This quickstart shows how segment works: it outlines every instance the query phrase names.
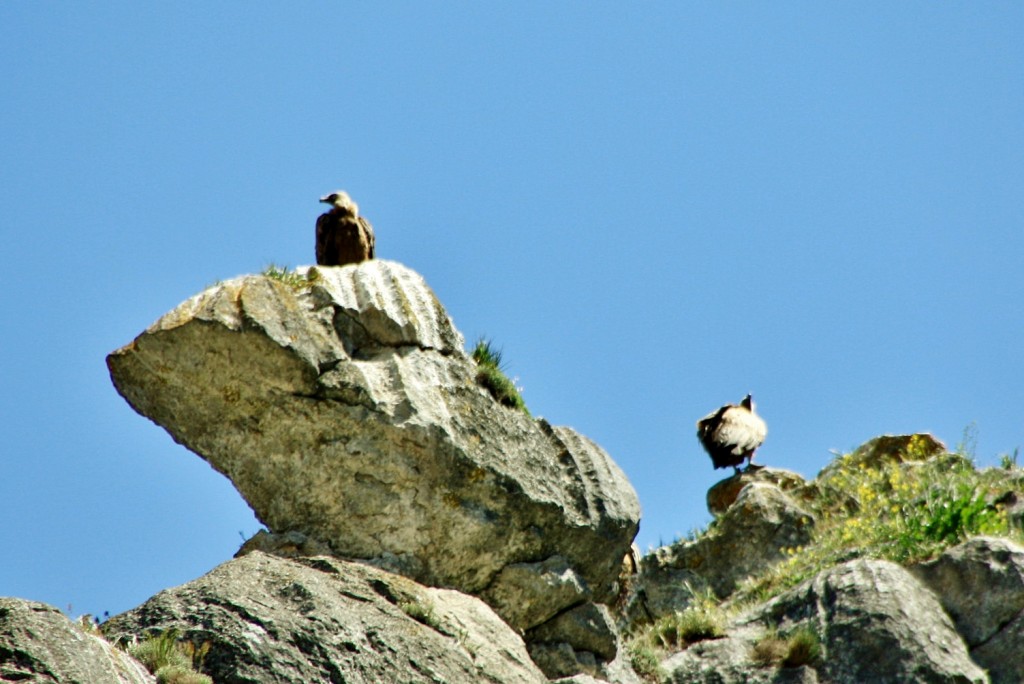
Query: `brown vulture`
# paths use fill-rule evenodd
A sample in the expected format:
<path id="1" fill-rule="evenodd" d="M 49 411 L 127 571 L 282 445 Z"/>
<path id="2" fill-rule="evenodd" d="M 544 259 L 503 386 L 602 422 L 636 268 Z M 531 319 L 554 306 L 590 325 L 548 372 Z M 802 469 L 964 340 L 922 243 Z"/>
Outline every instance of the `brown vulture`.
<path id="1" fill-rule="evenodd" d="M 748 394 L 738 405 L 728 404 L 709 414 L 697 422 L 697 434 L 701 443 L 711 458 L 715 469 L 733 466 L 738 474 L 744 460 L 748 461 L 748 471 L 762 467 L 751 464 L 755 451 L 763 442 L 767 433 L 766 423 L 756 414 L 752 395 Z"/>
<path id="2" fill-rule="evenodd" d="M 337 191 L 322 197 L 318 201 L 332 205 L 332 209 L 318 217 L 316 224 L 316 259 L 318 265 L 335 266 L 358 263 L 375 257 L 375 236 L 371 224 L 358 214 L 358 207 L 345 191 Z"/>

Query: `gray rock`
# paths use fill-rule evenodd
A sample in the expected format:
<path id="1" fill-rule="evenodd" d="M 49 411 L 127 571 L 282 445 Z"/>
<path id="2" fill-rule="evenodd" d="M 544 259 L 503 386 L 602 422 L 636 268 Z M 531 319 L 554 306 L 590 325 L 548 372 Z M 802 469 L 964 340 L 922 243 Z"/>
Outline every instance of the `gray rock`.
<path id="1" fill-rule="evenodd" d="M 598 667 L 596 659 L 592 653 L 586 652 L 577 653 L 567 642 L 532 642 L 528 646 L 530 656 L 546 676 L 552 679 L 561 679 L 581 675 L 597 678 L 598 673 Z"/>
<path id="2" fill-rule="evenodd" d="M 88 625 L 75 624 L 55 608 L 41 603 L 12 598 L 0 598 L 0 682 L 31 682 L 40 684 L 152 684 L 157 680 L 143 666 L 124 651 L 113 647 Z"/>
<path id="3" fill-rule="evenodd" d="M 330 548 L 325 544 L 296 531 L 279 534 L 270 533 L 265 530 L 261 530 L 244 542 L 234 557 L 240 557 L 254 551 L 258 551 L 286 558 L 298 558 L 315 556 L 332 555 Z"/>
<path id="4" fill-rule="evenodd" d="M 1019 684 L 1024 681 L 1024 632 L 1024 614 L 1019 614 L 988 641 L 971 649 L 971 655 L 978 664 L 987 668 L 992 684 Z"/>
<path id="5" fill-rule="evenodd" d="M 548 642 L 561 641 L 568 643 L 575 651 L 587 651 L 595 654 L 603 661 L 612 661 L 617 654 L 619 637 L 614 621 L 607 607 L 591 603 L 587 603 L 569 610 L 534 630 L 530 635 L 530 641 Z"/>
<path id="6" fill-rule="evenodd" d="M 576 651 L 567 643 L 534 642 L 528 645 L 531 656 L 546 675 L 553 680 L 561 683 L 568 682 L 575 684 L 591 684 L 595 682 L 614 684 L 642 684 L 642 680 L 633 670 L 621 653 L 613 661 L 600 661 L 591 651 Z"/>
<path id="7" fill-rule="evenodd" d="M 720 597 L 727 597 L 744 578 L 784 559 L 783 548 L 801 546 L 809 541 L 814 524 L 814 516 L 776 486 L 767 482 L 755 481 L 747 484 L 733 503 L 712 525 L 704 535 L 693 541 L 681 541 L 671 546 L 660 548 L 643 559 L 634 597 L 630 601 L 630 611 L 634 622 L 655 619 L 682 610 L 690 604 L 693 596 L 709 589 Z"/>
<path id="8" fill-rule="evenodd" d="M 905 569 L 888 561 L 854 560 L 824 571 L 813 579 L 776 598 L 758 611 L 753 620 L 787 631 L 799 626 L 811 627 L 822 639 L 823 655 L 817 669 L 819 677 L 824 681 L 846 684 L 873 682 L 880 684 L 927 683 L 984 683 L 988 677 L 971 659 L 963 642 L 936 598 Z"/>
<path id="9" fill-rule="evenodd" d="M 665 660 L 660 667 L 669 675 L 667 681 L 679 684 L 818 684 L 819 680 L 816 672 L 813 668 L 805 666 L 794 668 L 779 669 L 772 667 L 761 667 L 750 660 L 750 652 L 754 644 L 753 638 L 749 635 L 742 637 L 733 637 L 699 642 Z"/>
<path id="10" fill-rule="evenodd" d="M 289 560 L 255 551 L 223 564 L 199 580 L 162 592 L 138 608 L 110 619 L 103 628 L 113 638 L 127 638 L 177 628 L 185 640 L 211 644 L 203 668 L 219 684 L 238 684 L 270 682 L 314 682 L 385 683 L 494 681 L 538 684 L 547 680 L 531 661 L 521 639 L 481 601 L 451 590 L 433 589 L 373 567 L 326 557 Z"/>
<path id="11" fill-rule="evenodd" d="M 604 680 L 599 680 L 590 675 L 580 674 L 579 674 L 568 677 L 559 678 L 551 681 L 557 682 L 557 684 L 599 684 Z"/>
<path id="12" fill-rule="evenodd" d="M 660 663 L 672 682 L 718 684 L 762 684 L 786 682 L 812 684 L 825 681 L 832 684 L 983 683 L 989 680 L 971 658 L 937 599 L 905 569 L 888 561 L 854 560 L 827 570 L 801 585 L 735 619 L 727 628 L 727 638 L 699 642 Z M 816 661 L 792 669 L 758 664 L 753 656 L 756 643 L 772 631 L 786 636 L 798 629 L 810 629 L 820 637 L 822 653 Z"/>
<path id="13" fill-rule="evenodd" d="M 641 680 L 632 669 L 625 654 L 625 649 L 620 647 L 620 636 L 611 612 L 606 606 L 586 603 L 566 611 L 550 621 L 527 633 L 526 637 L 531 656 L 541 669 L 548 677 L 562 681 L 585 682 L 592 679 L 617 684 L 641 684 Z"/>
<path id="14" fill-rule="evenodd" d="M 798 474 L 787 470 L 769 467 L 763 467 L 752 471 L 744 471 L 724 479 L 713 485 L 708 491 L 706 497 L 707 506 L 710 513 L 717 518 L 724 514 L 735 502 L 742 490 L 752 483 L 762 483 L 773 485 L 803 505 L 813 500 L 816 490 Z"/>
<path id="15" fill-rule="evenodd" d="M 976 662 L 987 669 L 994 683 L 1018 683 L 1024 681 L 1024 601 L 1024 547 L 1005 539 L 979 537 L 947 550 L 935 560 L 917 565 L 910 570 L 934 592 L 968 645 Z"/>
<path id="16" fill-rule="evenodd" d="M 297 532 L 328 545 L 337 556 L 366 560 L 433 586 L 451 587 L 487 598 L 500 614 L 519 626 L 540 619 L 509 600 L 525 595 L 520 576 L 503 570 L 522 563 L 566 562 L 583 594 L 603 603 L 613 600 L 621 561 L 638 529 L 639 504 L 623 473 L 600 447 L 568 428 L 554 426 L 500 405 L 475 383 L 475 366 L 462 349 L 462 338 L 422 278 L 398 263 L 375 260 L 352 266 L 303 270 L 307 281 L 294 286 L 263 276 L 249 276 L 221 283 L 183 303 L 107 360 L 115 386 L 130 404 L 228 477 L 272 533 Z M 547 594 L 549 578 L 542 575 L 530 601 Z"/>
<path id="17" fill-rule="evenodd" d="M 870 466 L 877 466 L 887 462 L 905 463 L 922 461 L 947 452 L 945 444 L 927 432 L 903 435 L 883 435 L 872 439 L 860 446 L 843 459 L 843 466 L 863 464 Z M 821 481 L 826 480 L 841 466 L 838 459 L 833 461 L 822 470 L 817 479 Z"/>
<path id="18" fill-rule="evenodd" d="M 497 576 L 493 586 L 482 595 L 493 605 L 505 606 L 504 617 L 513 628 L 523 632 L 546 622 L 565 609 L 588 598 L 590 593 L 585 581 L 571 568 L 566 560 L 560 556 L 555 556 L 538 563 L 516 563 L 504 567 Z"/>

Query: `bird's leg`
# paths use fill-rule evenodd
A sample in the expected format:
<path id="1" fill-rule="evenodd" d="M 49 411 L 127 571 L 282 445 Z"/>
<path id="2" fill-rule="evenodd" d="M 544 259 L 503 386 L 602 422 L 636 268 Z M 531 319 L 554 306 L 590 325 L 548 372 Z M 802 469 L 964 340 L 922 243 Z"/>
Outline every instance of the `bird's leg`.
<path id="1" fill-rule="evenodd" d="M 754 472 L 758 470 L 762 469 L 766 466 L 760 465 L 756 465 L 752 462 L 754 454 L 753 452 L 747 456 L 747 466 L 744 472 Z"/>

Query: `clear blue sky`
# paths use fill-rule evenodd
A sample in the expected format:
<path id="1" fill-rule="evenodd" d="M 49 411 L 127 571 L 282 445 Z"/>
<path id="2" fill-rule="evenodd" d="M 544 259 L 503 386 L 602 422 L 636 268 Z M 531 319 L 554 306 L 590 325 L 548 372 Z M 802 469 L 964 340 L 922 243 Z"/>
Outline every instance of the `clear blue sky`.
<path id="1" fill-rule="evenodd" d="M 758 461 L 814 476 L 831 456 L 879 434 L 930 430 L 953 447 L 975 423 L 979 463 L 991 464 L 1024 440 L 1024 3 L 780 3 L 525 3 L 357 3 L 80 3 L 0 2 L 0 226 L 3 241 L 0 454 L 0 594 L 41 600 L 78 613 L 121 612 L 161 590 L 196 578 L 226 559 L 260 526 L 228 481 L 122 402 L 110 383 L 103 358 L 183 300 L 214 282 L 276 264 L 309 264 L 319 195 L 339 187 L 348 189 L 377 229 L 379 255 L 417 269 L 437 293 L 468 341 L 487 334 L 500 345 L 533 413 L 577 429 L 603 445 L 631 478 L 645 511 L 638 543 L 645 549 L 707 523 L 704 492 L 728 471 L 714 471 L 693 435 L 697 417 L 752 390 L 770 429 Z"/>

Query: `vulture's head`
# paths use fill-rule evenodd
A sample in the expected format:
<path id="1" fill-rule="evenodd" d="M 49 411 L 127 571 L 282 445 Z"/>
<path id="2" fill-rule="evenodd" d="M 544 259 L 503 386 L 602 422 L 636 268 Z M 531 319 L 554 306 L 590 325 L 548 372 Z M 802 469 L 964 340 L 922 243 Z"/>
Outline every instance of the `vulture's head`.
<path id="1" fill-rule="evenodd" d="M 747 394 L 741 402 L 741 406 L 752 412 L 755 410 L 755 406 L 754 402 L 752 398 L 752 394 Z"/>
<path id="2" fill-rule="evenodd" d="M 338 190 L 320 198 L 319 202 L 329 204 L 336 208 L 342 209 L 346 209 L 351 212 L 353 216 L 358 216 L 358 206 L 350 197 L 346 191 Z"/>

